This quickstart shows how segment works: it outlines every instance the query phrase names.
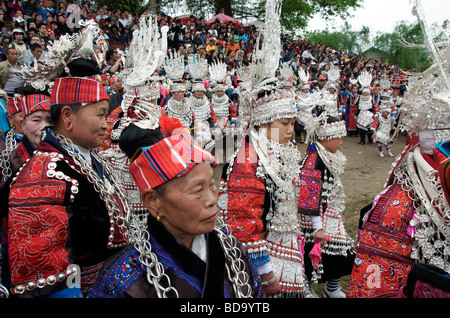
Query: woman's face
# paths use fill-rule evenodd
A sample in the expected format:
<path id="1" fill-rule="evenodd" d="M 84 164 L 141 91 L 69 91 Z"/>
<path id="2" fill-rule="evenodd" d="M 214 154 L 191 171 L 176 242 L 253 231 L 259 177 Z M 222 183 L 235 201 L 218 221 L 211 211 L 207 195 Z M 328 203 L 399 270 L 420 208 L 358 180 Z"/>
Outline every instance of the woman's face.
<path id="1" fill-rule="evenodd" d="M 173 92 L 173 97 L 176 99 L 174 100 L 181 101 L 184 97 L 184 93 L 185 95 L 184 91 L 175 91 L 177 92 Z"/>
<path id="2" fill-rule="evenodd" d="M 218 191 L 216 187 L 212 169 L 209 163 L 203 162 L 195 167 L 184 176 L 173 180 L 164 185 L 164 193 L 156 196 L 154 205 L 148 205 L 149 196 L 144 193 L 144 203 L 154 217 L 159 216 L 161 221 L 169 232 L 182 241 L 190 249 L 193 238 L 197 235 L 210 232 L 214 229 L 218 215 Z"/>
<path id="3" fill-rule="evenodd" d="M 23 131 L 34 146 L 36 148 L 40 142 L 42 130 L 50 124 L 50 111 L 37 111 L 30 114 L 25 117 L 22 123 Z"/>
<path id="4" fill-rule="evenodd" d="M 193 94 L 195 97 L 195 98 L 199 99 L 203 97 L 204 96 L 204 92 L 200 90 L 196 90 L 198 91 L 194 91 Z"/>
<path id="5" fill-rule="evenodd" d="M 69 136 L 73 143 L 87 149 L 94 147 L 98 147 L 102 145 L 108 125 L 106 120 L 108 115 L 108 102 L 105 100 L 99 102 L 81 107 L 78 111 L 71 113 L 66 126 Z"/>
<path id="6" fill-rule="evenodd" d="M 215 92 L 218 97 L 220 97 L 224 96 L 225 92 L 223 91 L 218 90 L 218 91 Z"/>
<path id="7" fill-rule="evenodd" d="M 295 118 L 284 118 L 276 120 L 269 124 L 261 125 L 260 128 L 267 129 L 267 137 L 271 140 L 275 141 L 283 145 L 287 145 L 292 138 L 294 133 Z"/>

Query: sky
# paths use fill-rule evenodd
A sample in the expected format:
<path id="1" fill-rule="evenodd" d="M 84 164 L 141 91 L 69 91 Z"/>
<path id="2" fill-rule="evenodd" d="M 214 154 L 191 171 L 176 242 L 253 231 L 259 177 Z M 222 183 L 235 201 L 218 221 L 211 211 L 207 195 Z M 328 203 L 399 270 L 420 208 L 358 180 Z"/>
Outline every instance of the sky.
<path id="1" fill-rule="evenodd" d="M 355 10 L 349 10 L 354 17 L 346 19 L 354 31 L 359 31 L 364 26 L 368 26 L 374 33 L 379 32 L 392 33 L 397 22 L 405 21 L 414 23 L 418 20 L 412 13 L 412 6 L 410 0 L 363 0 L 361 7 Z M 450 20 L 450 0 L 422 0 L 422 6 L 426 20 L 429 26 L 437 22 L 440 27 L 445 20 Z M 314 18 L 309 22 L 308 31 L 322 30 L 327 29 L 332 31 L 332 24 L 327 26 L 320 18 Z M 337 19 L 333 25 L 343 25 L 342 19 Z"/>

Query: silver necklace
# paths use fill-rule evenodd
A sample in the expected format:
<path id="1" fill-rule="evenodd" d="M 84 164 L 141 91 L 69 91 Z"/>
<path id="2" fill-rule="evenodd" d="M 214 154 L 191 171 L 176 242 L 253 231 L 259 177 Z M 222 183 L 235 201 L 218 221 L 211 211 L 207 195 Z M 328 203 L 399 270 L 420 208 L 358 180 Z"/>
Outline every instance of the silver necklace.
<path id="1" fill-rule="evenodd" d="M 15 138 L 15 128 L 13 127 L 6 133 L 5 138 L 5 148 L 0 157 L 0 166 L 2 169 L 2 174 L 5 182 L 12 175 L 12 171 L 10 167 L 10 157 L 11 153 L 15 150 L 18 144 Z"/>
<path id="2" fill-rule="evenodd" d="M 185 128 L 189 128 L 191 125 L 193 121 L 193 115 L 191 110 L 185 99 L 180 100 L 182 101 L 177 101 L 173 98 L 170 98 L 167 105 L 165 108 L 166 113 L 169 117 L 173 117 L 179 119 L 181 123 Z"/>
<path id="3" fill-rule="evenodd" d="M 99 156 L 96 151 L 92 151 L 91 155 L 102 164 L 108 176 L 111 178 L 112 184 L 104 174 L 102 178 L 95 172 L 92 166 L 88 164 L 85 160 L 75 149 L 72 141 L 55 130 L 50 131 L 54 137 L 61 142 L 61 145 L 72 158 L 77 166 L 71 165 L 70 167 L 86 177 L 88 181 L 92 184 L 97 193 L 99 193 L 106 206 L 110 220 L 110 232 L 108 239 L 107 248 L 111 249 L 125 246 L 127 242 L 116 244 L 114 242 L 115 225 L 117 226 L 121 234 L 126 238 L 128 230 L 127 225 L 129 221 L 130 209 L 129 203 L 127 198 L 123 191 L 120 187 L 114 186 L 120 184 L 116 178 L 112 168 L 107 160 Z M 120 200 L 120 204 L 114 197 L 114 194 L 117 194 Z"/>
<path id="4" fill-rule="evenodd" d="M 158 298 L 167 298 L 171 292 L 177 298 L 179 298 L 179 292 L 171 285 L 171 281 L 169 277 L 165 272 L 163 264 L 159 262 L 158 257 L 153 251 L 149 239 L 150 236 L 146 227 L 146 222 L 142 222 L 142 219 L 133 215 L 130 219 L 130 234 L 134 242 L 134 245 L 139 254 L 138 260 L 146 267 L 147 275 L 147 281 L 155 288 Z M 226 258 L 230 261 L 231 266 L 225 263 L 227 279 L 231 282 L 236 298 L 251 298 L 252 287 L 248 283 L 249 279 L 248 275 L 245 271 L 245 263 L 242 257 L 243 255 L 237 244 L 237 239 L 231 235 L 231 230 L 220 216 L 215 231 L 224 250 Z"/>

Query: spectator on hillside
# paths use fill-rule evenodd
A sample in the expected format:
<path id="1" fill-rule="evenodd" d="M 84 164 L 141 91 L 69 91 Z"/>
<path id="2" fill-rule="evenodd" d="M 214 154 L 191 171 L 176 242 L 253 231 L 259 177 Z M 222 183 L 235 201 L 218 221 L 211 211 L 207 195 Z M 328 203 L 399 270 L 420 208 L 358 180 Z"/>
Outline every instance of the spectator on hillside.
<path id="1" fill-rule="evenodd" d="M 34 0 L 24 0 L 26 1 L 22 1 L 22 6 L 24 10 L 23 15 L 24 13 L 24 19 L 27 20 L 30 18 L 32 18 L 33 14 L 37 12 L 38 11 L 38 7 L 36 1 Z"/>
<path id="2" fill-rule="evenodd" d="M 229 51 L 230 52 L 236 53 L 236 51 L 240 49 L 240 47 L 238 43 L 236 43 L 236 41 L 232 38 L 231 38 L 228 45 L 226 47 L 227 55 Z"/>
<path id="3" fill-rule="evenodd" d="M 43 0 L 42 6 L 41 7 L 38 11 L 39 15 L 40 13 L 42 17 L 42 22 L 47 23 L 47 21 L 48 13 L 50 13 L 52 15 L 56 14 L 56 10 L 52 8 L 52 1 L 48 0 Z"/>
<path id="4" fill-rule="evenodd" d="M 102 66 L 102 71 L 104 74 L 108 74 L 111 76 L 117 72 L 120 72 L 123 68 L 122 58 L 121 56 L 116 49 L 112 48 L 111 48 L 106 52 L 105 59 Z"/>
<path id="5" fill-rule="evenodd" d="M 21 65 L 25 64 L 24 63 L 24 52 L 29 49 L 29 45 L 24 42 L 25 34 L 25 32 L 21 29 L 14 29 L 12 33 L 12 41 L 9 47 L 13 48 L 17 51 L 18 55 L 18 63 Z"/>
<path id="6" fill-rule="evenodd" d="M 22 13 L 24 12 L 24 8 L 21 5 L 19 0 L 11 0 L 13 1 L 8 1 L 6 5 L 7 9 L 7 12 L 10 17 L 13 18 L 16 16 L 16 11 L 21 11 Z"/>
<path id="7" fill-rule="evenodd" d="M 18 75 L 12 72 L 11 69 L 20 70 L 21 65 L 18 62 L 18 52 L 13 48 L 10 47 L 6 49 L 6 55 L 7 59 L 0 63 L 0 88 L 6 92 L 8 97 L 14 97 L 14 89 L 22 85 L 22 78 Z"/>

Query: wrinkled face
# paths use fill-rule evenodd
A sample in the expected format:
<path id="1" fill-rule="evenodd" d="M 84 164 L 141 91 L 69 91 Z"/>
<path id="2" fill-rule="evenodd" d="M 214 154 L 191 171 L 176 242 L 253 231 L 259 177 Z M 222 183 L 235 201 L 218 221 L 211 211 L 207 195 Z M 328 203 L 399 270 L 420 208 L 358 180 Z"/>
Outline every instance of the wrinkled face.
<path id="1" fill-rule="evenodd" d="M 17 63 L 18 57 L 18 53 L 15 49 L 12 49 L 8 50 L 7 54 L 7 58 L 9 62 L 13 64 Z"/>
<path id="2" fill-rule="evenodd" d="M 69 136 L 73 143 L 84 148 L 88 149 L 92 147 L 98 147 L 102 145 L 108 125 L 106 120 L 108 115 L 108 103 L 106 100 L 96 103 L 87 105 L 82 107 L 77 111 L 73 111 L 68 116 L 66 126 Z"/>
<path id="3" fill-rule="evenodd" d="M 36 148 L 40 142 L 42 130 L 47 126 L 50 125 L 51 120 L 50 119 L 50 111 L 37 111 L 30 114 L 25 117 L 22 123 L 23 131 L 34 146 Z"/>
<path id="4" fill-rule="evenodd" d="M 159 216 L 161 221 L 169 232 L 182 241 L 190 249 L 193 238 L 197 235 L 210 232 L 214 229 L 218 215 L 218 191 L 216 187 L 212 169 L 209 163 L 204 162 L 196 166 L 185 175 L 179 178 L 172 180 L 165 184 L 163 194 L 157 194 L 155 201 L 156 209 L 149 206 L 149 196 L 143 195 L 144 203 L 154 217 Z"/>
<path id="5" fill-rule="evenodd" d="M 320 141 L 323 147 L 332 153 L 336 153 L 342 144 L 342 139 L 340 138 L 337 138 L 329 140 L 324 140 Z"/>
<path id="6" fill-rule="evenodd" d="M 284 118 L 273 121 L 269 124 L 265 124 L 260 126 L 260 128 L 267 129 L 267 138 L 271 140 L 275 141 L 283 145 L 287 145 L 292 138 L 294 133 L 295 118 Z"/>

